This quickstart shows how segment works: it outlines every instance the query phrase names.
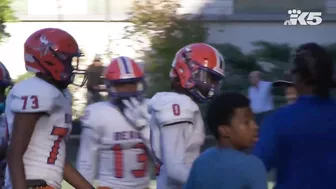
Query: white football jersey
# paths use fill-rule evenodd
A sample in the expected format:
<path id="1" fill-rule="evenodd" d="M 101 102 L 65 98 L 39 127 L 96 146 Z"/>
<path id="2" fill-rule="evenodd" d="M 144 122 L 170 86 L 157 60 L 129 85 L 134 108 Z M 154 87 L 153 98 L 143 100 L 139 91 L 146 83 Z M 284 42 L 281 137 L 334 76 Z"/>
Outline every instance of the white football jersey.
<path id="1" fill-rule="evenodd" d="M 16 112 L 24 113 L 45 112 L 46 114 L 39 119 L 35 126 L 30 142 L 24 155 L 23 160 L 26 178 L 28 180 L 41 179 L 47 182 L 48 185 L 56 189 L 61 188 L 61 183 L 63 179 L 63 170 L 66 158 L 66 137 L 71 133 L 72 119 L 71 95 L 67 89 L 61 91 L 54 86 L 41 79 L 33 77 L 16 84 L 7 96 L 5 113 L 9 137 L 10 138 L 13 128 L 13 121 Z M 8 167 L 6 169 L 5 188 L 12 188 Z"/>
<path id="2" fill-rule="evenodd" d="M 149 176 L 149 159 L 147 147 L 149 144 L 149 127 L 145 127 L 143 130 L 139 131 L 130 124 L 116 106 L 109 102 L 100 102 L 89 105 L 85 110 L 85 113 L 81 120 L 83 127 L 81 137 L 80 147 L 77 162 L 77 167 L 81 174 L 91 183 L 97 177 L 99 186 L 116 189 L 143 189 L 148 188 L 150 179 Z"/>
<path id="3" fill-rule="evenodd" d="M 148 110 L 151 114 L 150 128 L 151 130 L 151 141 L 152 151 L 155 155 L 157 160 L 161 165 L 160 171 L 157 177 L 157 189 L 178 189 L 182 188 L 187 179 L 193 162 L 199 155 L 201 146 L 204 142 L 205 137 L 204 126 L 200 110 L 196 103 L 189 97 L 183 94 L 179 94 L 174 92 L 159 92 L 149 101 Z"/>

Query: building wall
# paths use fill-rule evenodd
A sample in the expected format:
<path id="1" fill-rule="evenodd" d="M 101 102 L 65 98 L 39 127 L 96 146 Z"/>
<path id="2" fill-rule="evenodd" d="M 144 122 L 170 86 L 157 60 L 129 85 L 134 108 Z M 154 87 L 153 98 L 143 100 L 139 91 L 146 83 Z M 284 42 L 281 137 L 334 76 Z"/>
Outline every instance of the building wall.
<path id="1" fill-rule="evenodd" d="M 336 22 L 324 22 L 318 26 L 284 26 L 282 21 L 275 21 L 271 22 L 245 22 L 209 23 L 208 25 L 209 31 L 208 42 L 221 44 L 226 43 L 230 43 L 235 45 L 241 47 L 243 51 L 247 52 L 253 50 L 253 46 L 251 43 L 259 40 L 277 43 L 287 43 L 296 46 L 302 43 L 309 42 L 315 42 L 323 44 L 336 43 L 335 33 L 336 31 Z"/>
<path id="2" fill-rule="evenodd" d="M 95 54 L 104 54 L 107 49 L 109 43 L 109 39 L 112 41 L 110 49 L 116 55 L 126 55 L 132 57 L 136 57 L 140 56 L 138 51 L 143 47 L 137 42 L 123 39 L 124 27 L 129 24 L 125 22 L 113 22 L 109 23 L 99 22 L 23 22 L 19 23 L 11 23 L 7 24 L 7 30 L 12 36 L 8 41 L 0 45 L 0 60 L 7 66 L 13 78 L 25 72 L 23 61 L 23 44 L 29 35 L 36 30 L 47 27 L 57 27 L 65 30 L 72 34 L 77 40 L 80 46 L 85 52 L 87 56 L 87 63 L 89 63 Z M 239 47 L 246 52 L 253 50 L 252 42 L 260 40 L 279 43 L 287 43 L 295 46 L 302 43 L 311 41 L 326 44 L 336 42 L 335 36 L 336 28 L 336 22 L 326 22 L 318 26 L 284 26 L 282 21 L 264 22 L 214 22 L 208 23 L 209 33 L 208 42 L 217 44 L 230 43 Z"/>
<path id="3" fill-rule="evenodd" d="M 246 52 L 253 50 L 252 42 L 260 40 L 281 43 L 289 43 L 293 45 L 297 45 L 304 42 L 313 41 L 325 44 L 335 42 L 334 37 L 334 33 L 336 30 L 336 14 L 333 15 L 336 5 L 336 0 L 318 0 L 306 2 L 303 6 L 302 0 L 284 0 L 280 3 L 276 0 L 179 0 L 181 7 L 178 11 L 181 14 L 202 14 L 209 28 L 209 32 L 208 43 L 231 43 L 240 47 Z M 41 28 L 50 27 L 56 27 L 64 29 L 73 35 L 78 40 L 80 47 L 86 52 L 88 64 L 96 53 L 103 54 L 109 48 L 116 55 L 127 55 L 132 57 L 136 57 L 140 55 L 138 51 L 149 44 L 146 40 L 144 44 L 128 40 L 123 39 L 124 27 L 128 25 L 127 21 L 127 14 L 130 10 L 133 0 L 17 0 L 13 0 L 12 7 L 16 14 L 19 20 L 24 21 L 17 23 L 7 23 L 7 30 L 12 36 L 8 41 L 0 45 L 0 59 L 8 68 L 14 77 L 20 74 L 24 73 L 23 58 L 23 44 L 27 37 L 33 32 Z M 283 23 L 288 17 L 287 10 L 292 8 L 301 9 L 305 11 L 322 11 L 324 22 L 318 26 L 284 26 Z M 324 13 L 330 13 L 326 17 Z M 110 23 L 103 21 L 111 21 Z"/>

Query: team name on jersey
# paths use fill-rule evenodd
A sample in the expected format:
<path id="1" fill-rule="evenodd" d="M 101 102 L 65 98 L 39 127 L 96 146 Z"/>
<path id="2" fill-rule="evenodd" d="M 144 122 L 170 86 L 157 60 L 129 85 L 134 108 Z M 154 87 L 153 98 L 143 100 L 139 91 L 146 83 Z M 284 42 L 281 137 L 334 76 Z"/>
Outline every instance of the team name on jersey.
<path id="1" fill-rule="evenodd" d="M 115 140 L 119 141 L 121 140 L 125 140 L 140 139 L 142 138 L 140 132 L 134 131 L 122 131 L 120 132 L 115 132 L 114 135 Z"/>

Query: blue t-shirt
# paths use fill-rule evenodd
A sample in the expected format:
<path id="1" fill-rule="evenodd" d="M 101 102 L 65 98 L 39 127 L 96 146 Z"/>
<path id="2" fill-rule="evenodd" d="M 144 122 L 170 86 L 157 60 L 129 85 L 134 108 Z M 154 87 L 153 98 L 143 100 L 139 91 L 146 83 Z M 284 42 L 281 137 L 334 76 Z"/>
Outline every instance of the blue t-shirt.
<path id="1" fill-rule="evenodd" d="M 336 188 L 336 184 L 335 180 L 336 176 L 336 103 L 330 99 L 324 99 L 314 96 L 301 96 L 295 103 L 281 108 L 277 111 L 266 117 L 261 127 L 260 138 L 254 150 L 254 154 L 262 160 L 267 170 L 275 168 L 276 172 L 276 189 L 327 189 Z"/>
<path id="2" fill-rule="evenodd" d="M 187 182 L 184 187 L 184 189 L 246 189 L 244 188 L 253 189 L 267 189 L 267 181 L 266 170 L 263 164 L 260 159 L 255 156 L 246 154 L 242 152 L 231 149 L 216 148 L 214 147 L 207 150 L 200 155 L 195 161 L 193 165 Z"/>

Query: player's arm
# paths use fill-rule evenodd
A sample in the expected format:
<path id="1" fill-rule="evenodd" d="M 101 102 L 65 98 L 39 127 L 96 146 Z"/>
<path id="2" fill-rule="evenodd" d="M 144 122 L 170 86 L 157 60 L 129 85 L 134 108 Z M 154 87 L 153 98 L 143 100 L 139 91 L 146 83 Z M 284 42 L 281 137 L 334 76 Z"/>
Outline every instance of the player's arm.
<path id="1" fill-rule="evenodd" d="M 251 189 L 267 189 L 267 173 L 264 165 L 261 160 L 254 156 L 251 156 L 250 161 L 247 161 L 246 170 L 246 172 L 248 180 L 248 187 Z"/>
<path id="2" fill-rule="evenodd" d="M 94 126 L 97 122 L 97 118 L 96 121 L 93 119 L 95 111 L 91 111 L 88 109 L 85 110 L 85 114 L 81 119 L 82 127 L 82 131 L 81 136 L 80 145 L 77 157 L 77 168 L 80 173 L 91 183 L 93 183 L 95 175 L 96 175 L 96 167 L 98 154 L 99 138 L 98 132 L 96 132 L 96 130 Z"/>
<path id="3" fill-rule="evenodd" d="M 92 188 L 94 187 L 89 183 L 92 183 L 93 179 L 94 173 L 93 174 L 93 169 L 85 169 L 88 167 L 85 167 L 86 163 L 90 164 L 91 165 L 95 163 L 95 159 L 90 156 L 96 156 L 97 151 L 96 150 L 92 150 L 93 147 L 97 147 L 97 144 L 95 143 L 98 139 L 92 129 L 86 129 L 89 127 L 83 127 L 84 129 L 82 130 L 80 143 L 80 147 L 77 161 L 80 166 L 78 166 L 78 172 L 68 161 L 65 165 L 64 170 L 64 179 L 75 188 L 84 188 L 82 189 L 89 188 L 87 189 Z M 86 121 L 89 121 L 92 119 L 88 119 L 85 121 L 82 117 L 82 120 L 81 118 L 82 124 L 90 123 Z M 89 178 L 88 174 L 92 174 L 93 176 Z M 87 115 L 88 110 L 85 110 L 85 111 Z M 83 165 L 83 161 L 84 163 L 85 165 Z"/>
<path id="4" fill-rule="evenodd" d="M 261 125 L 259 141 L 257 143 L 254 149 L 253 154 L 260 158 L 268 171 L 273 168 L 276 167 L 277 160 L 277 156 L 276 156 L 278 148 L 278 144 L 276 132 L 275 130 L 277 125 L 277 122 L 273 120 L 273 116 L 272 114 L 266 117 Z"/>
<path id="5" fill-rule="evenodd" d="M 98 152 L 98 141 L 97 136 L 94 130 L 88 127 L 84 127 L 82 131 L 80 144 L 79 153 L 78 151 L 77 167 L 78 171 L 91 183 L 93 183 L 96 172 L 96 167 Z"/>
<path id="6" fill-rule="evenodd" d="M 144 127 L 140 132 L 145 145 L 146 145 L 148 152 L 152 151 L 151 150 L 150 137 L 150 125 L 151 115 L 152 114 L 148 113 L 148 109 L 147 107 L 149 100 L 147 99 L 145 99 L 143 103 L 141 105 L 141 109 L 146 118 L 147 122 L 147 126 Z"/>
<path id="7" fill-rule="evenodd" d="M 185 136 L 186 131 L 193 127 L 193 124 L 189 122 L 180 122 L 178 123 L 170 124 L 162 126 L 161 130 L 162 142 L 162 153 L 166 170 L 167 170 L 167 175 L 168 177 L 181 183 L 186 183 L 189 173 L 189 169 L 186 165 L 184 160 L 185 156 Z"/>
<path id="8" fill-rule="evenodd" d="M 16 112 L 13 123 L 13 128 L 10 140 L 8 151 L 7 161 L 12 182 L 13 188 L 18 189 L 26 189 L 29 187 L 27 186 L 23 160 L 23 156 L 27 148 L 29 143 L 36 124 L 40 117 L 45 114 L 42 112 L 27 113 L 25 112 Z"/>
<path id="9" fill-rule="evenodd" d="M 64 166 L 64 172 L 63 177 L 64 175 L 64 180 L 65 180 L 71 185 L 75 188 L 86 189 L 90 189 L 94 188 L 77 170 L 72 166 L 70 162 L 66 161 L 65 165 Z"/>
<path id="10" fill-rule="evenodd" d="M 151 150 L 150 137 L 150 128 L 151 127 L 147 126 L 140 131 L 141 135 L 142 138 L 145 145 L 147 149 L 148 150 L 150 151 Z"/>
<path id="11" fill-rule="evenodd" d="M 9 105 L 11 110 L 14 114 L 14 118 L 12 127 L 12 132 L 10 138 L 10 143 L 8 149 L 8 164 L 10 175 L 12 180 L 13 188 L 18 189 L 27 189 L 28 187 L 26 181 L 24 166 L 23 161 L 23 156 L 27 148 L 29 143 L 36 124 L 41 117 L 46 115 L 46 112 L 49 112 L 53 107 L 50 97 L 35 95 L 26 95 L 16 94 L 18 95 L 12 93 L 11 97 L 11 101 Z"/>

